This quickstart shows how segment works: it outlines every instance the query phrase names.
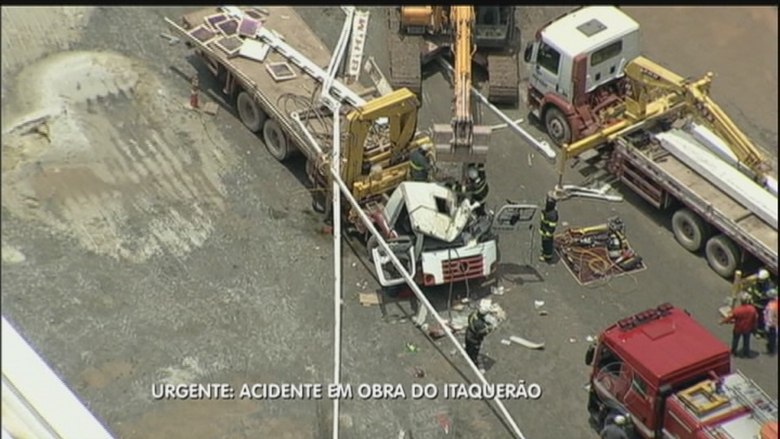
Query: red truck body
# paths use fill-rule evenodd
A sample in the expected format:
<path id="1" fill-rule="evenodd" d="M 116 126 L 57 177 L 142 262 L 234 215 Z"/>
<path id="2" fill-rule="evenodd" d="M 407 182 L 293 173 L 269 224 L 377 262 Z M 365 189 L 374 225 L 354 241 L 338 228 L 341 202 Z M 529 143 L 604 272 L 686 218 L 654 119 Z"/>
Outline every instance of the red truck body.
<path id="1" fill-rule="evenodd" d="M 777 404 L 753 382 L 739 372 L 732 371 L 729 348 L 684 311 L 667 303 L 621 320 L 601 333 L 595 346 L 590 349 L 585 362 L 591 365 L 589 409 L 594 426 L 600 430 L 610 417 L 618 414 L 627 415 L 635 435 L 644 438 L 706 439 L 759 438 L 761 428 L 777 423 Z"/>

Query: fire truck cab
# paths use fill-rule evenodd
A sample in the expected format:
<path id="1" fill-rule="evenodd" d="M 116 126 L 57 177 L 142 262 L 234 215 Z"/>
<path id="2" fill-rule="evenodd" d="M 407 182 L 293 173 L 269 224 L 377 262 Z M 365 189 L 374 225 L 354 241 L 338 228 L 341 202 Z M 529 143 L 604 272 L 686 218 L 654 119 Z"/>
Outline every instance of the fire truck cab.
<path id="1" fill-rule="evenodd" d="M 729 348 L 683 310 L 667 303 L 623 319 L 602 332 L 586 354 L 586 364 L 591 366 L 588 408 L 593 426 L 600 430 L 610 418 L 620 414 L 631 420 L 629 428 L 636 437 L 646 438 L 707 439 L 734 438 L 759 438 L 762 431 L 777 429 L 777 401 L 773 400 L 751 380 L 738 371 L 732 371 Z"/>

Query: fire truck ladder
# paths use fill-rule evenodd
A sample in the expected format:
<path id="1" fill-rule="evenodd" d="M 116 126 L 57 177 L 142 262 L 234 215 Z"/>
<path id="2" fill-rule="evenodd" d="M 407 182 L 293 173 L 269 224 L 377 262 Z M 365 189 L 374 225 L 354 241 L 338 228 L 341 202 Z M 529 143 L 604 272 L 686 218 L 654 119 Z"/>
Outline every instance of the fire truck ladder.
<path id="1" fill-rule="evenodd" d="M 753 416 L 763 424 L 769 422 L 778 420 L 778 408 L 777 403 L 754 382 L 742 374 L 742 372 L 736 372 L 745 380 L 741 383 L 727 386 L 728 390 L 732 392 L 733 396 L 742 404 L 751 409 Z"/>

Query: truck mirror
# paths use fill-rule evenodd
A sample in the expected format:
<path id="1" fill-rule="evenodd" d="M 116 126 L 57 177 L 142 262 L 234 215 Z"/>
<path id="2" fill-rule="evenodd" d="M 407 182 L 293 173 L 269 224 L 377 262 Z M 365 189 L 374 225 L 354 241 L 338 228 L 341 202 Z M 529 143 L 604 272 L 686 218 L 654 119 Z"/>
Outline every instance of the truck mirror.
<path id="1" fill-rule="evenodd" d="M 585 361 L 586 365 L 589 366 L 592 364 L 595 352 L 595 345 L 591 344 L 588 348 L 586 352 Z"/>
<path id="2" fill-rule="evenodd" d="M 531 57 L 533 50 L 533 43 L 529 42 L 526 46 L 525 50 L 524 51 L 524 60 L 527 64 L 531 62 Z"/>

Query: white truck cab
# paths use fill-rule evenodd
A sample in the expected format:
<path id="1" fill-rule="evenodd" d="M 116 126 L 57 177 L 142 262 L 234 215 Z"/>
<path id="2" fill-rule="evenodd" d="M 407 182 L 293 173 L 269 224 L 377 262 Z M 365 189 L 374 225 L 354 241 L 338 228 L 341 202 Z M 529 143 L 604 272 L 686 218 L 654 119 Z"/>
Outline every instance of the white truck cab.
<path id="1" fill-rule="evenodd" d="M 548 132 L 558 144 L 562 140 L 571 140 L 571 128 L 567 137 L 562 126 L 549 125 L 545 112 L 551 107 L 566 116 L 574 112 L 575 107 L 589 104 L 588 95 L 604 85 L 624 76 L 624 68 L 628 62 L 640 55 L 638 23 L 614 6 L 592 6 L 577 9 L 549 23 L 537 32 L 536 39 L 527 46 L 524 53 L 524 60 L 529 66 L 530 77 L 528 88 L 529 105 L 533 114 L 547 125 Z"/>
<path id="2" fill-rule="evenodd" d="M 498 261 L 497 230 L 516 230 L 521 224 L 531 220 L 537 209 L 536 205 L 509 204 L 502 207 L 496 215 L 477 216 L 474 211 L 476 206 L 466 200 L 459 201 L 456 193 L 448 187 L 436 183 L 416 182 L 405 182 L 400 184 L 385 203 L 382 214 L 385 229 L 390 232 L 386 238 L 390 248 L 403 264 L 407 272 L 425 286 L 439 285 L 487 277 L 496 271 Z M 405 282 L 381 247 L 375 241 L 369 240 L 368 248 L 381 286 L 399 285 Z"/>

